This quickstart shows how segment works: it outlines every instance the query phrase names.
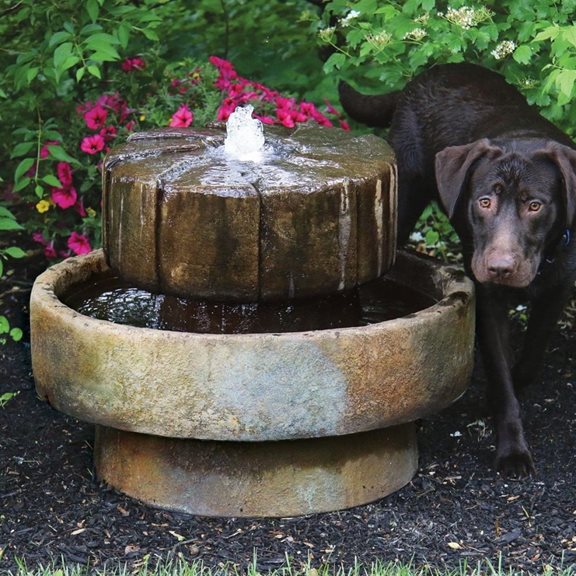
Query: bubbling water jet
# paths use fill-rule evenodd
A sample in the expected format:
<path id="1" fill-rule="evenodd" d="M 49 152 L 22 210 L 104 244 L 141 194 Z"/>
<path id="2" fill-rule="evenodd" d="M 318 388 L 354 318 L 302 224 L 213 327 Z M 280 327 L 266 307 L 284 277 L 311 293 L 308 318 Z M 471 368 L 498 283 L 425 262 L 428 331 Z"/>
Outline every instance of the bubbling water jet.
<path id="1" fill-rule="evenodd" d="M 230 116 L 226 124 L 227 134 L 224 144 L 225 153 L 230 157 L 242 161 L 248 161 L 259 162 L 263 160 L 265 139 L 263 131 L 263 125 L 261 121 L 252 117 L 254 106 L 248 105 L 244 107 L 237 107 Z"/>

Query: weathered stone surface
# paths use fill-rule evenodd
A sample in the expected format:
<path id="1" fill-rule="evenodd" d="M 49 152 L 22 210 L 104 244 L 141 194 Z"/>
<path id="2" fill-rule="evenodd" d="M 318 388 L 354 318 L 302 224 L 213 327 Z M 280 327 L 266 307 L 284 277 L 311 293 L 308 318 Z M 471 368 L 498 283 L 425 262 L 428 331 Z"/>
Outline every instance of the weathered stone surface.
<path id="1" fill-rule="evenodd" d="M 345 290 L 383 274 L 393 263 L 395 251 L 396 190 L 392 152 L 385 142 L 373 136 L 356 137 L 337 129 L 305 127 L 291 132 L 267 130 L 267 150 L 263 163 L 229 161 L 221 149 L 224 137 L 222 131 L 173 129 L 139 134 L 110 153 L 105 160 L 103 242 L 108 263 L 125 278 L 142 287 L 179 295 L 246 301 L 310 296 Z"/>
<path id="2" fill-rule="evenodd" d="M 342 435 L 408 422 L 446 406 L 464 391 L 471 371 L 474 329 L 473 287 L 463 274 L 426 259 L 399 253 L 398 262 L 390 273 L 398 282 L 417 286 L 440 300 L 437 304 L 407 317 L 362 327 L 278 334 L 192 334 L 123 326 L 83 316 L 64 305 L 59 298 L 71 286 L 87 281 L 92 275 L 107 268 L 101 250 L 86 256 L 70 259 L 47 270 L 36 280 L 31 297 L 31 337 L 33 368 L 39 395 L 70 415 L 106 426 L 153 435 L 200 439 L 261 441 Z"/>
<path id="3" fill-rule="evenodd" d="M 271 442 L 220 442 L 174 439 L 126 432 L 97 426 L 95 447 L 95 463 L 98 477 L 125 493 L 157 507 L 208 516 L 294 516 L 342 509 L 363 504 L 383 497 L 408 483 L 417 469 L 417 447 L 413 423 L 380 430 L 332 438 Z"/>

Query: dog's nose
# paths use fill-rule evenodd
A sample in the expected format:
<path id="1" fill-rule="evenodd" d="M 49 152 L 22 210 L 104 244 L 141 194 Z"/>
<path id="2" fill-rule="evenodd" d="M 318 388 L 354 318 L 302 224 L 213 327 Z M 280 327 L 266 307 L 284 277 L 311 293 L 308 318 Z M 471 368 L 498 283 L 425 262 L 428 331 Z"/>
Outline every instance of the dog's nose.
<path id="1" fill-rule="evenodd" d="M 500 255 L 494 256 L 489 260 L 487 267 L 489 273 L 492 279 L 506 279 L 513 274 L 515 266 L 515 262 L 513 257 L 509 255 Z"/>

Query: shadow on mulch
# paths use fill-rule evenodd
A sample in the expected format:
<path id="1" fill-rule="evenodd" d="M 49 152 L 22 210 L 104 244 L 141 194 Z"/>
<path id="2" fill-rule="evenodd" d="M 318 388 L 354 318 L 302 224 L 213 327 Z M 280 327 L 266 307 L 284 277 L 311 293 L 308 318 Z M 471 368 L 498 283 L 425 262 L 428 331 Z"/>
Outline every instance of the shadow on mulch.
<path id="1" fill-rule="evenodd" d="M 482 377 L 476 374 L 466 395 L 451 407 L 419 424 L 420 468 L 411 484 L 385 499 L 345 511 L 286 519 L 222 519 L 191 516 L 151 509 L 99 483 L 94 477 L 91 456 L 94 427 L 60 414 L 35 396 L 27 344 L 0 346 L 0 392 L 19 392 L 0 412 L 0 573 L 15 568 L 15 558 L 24 559 L 29 567 L 63 558 L 68 562 L 94 566 L 113 565 L 126 562 L 134 566 L 161 558 L 182 557 L 214 568 L 230 562 L 242 569 L 252 562 L 256 553 L 259 570 L 278 568 L 289 555 L 297 568 L 298 561 L 352 566 L 355 560 L 364 563 L 398 560 L 441 567 L 455 567 L 464 560 L 473 565 L 483 558 L 496 563 L 501 554 L 504 567 L 537 571 L 545 565 L 566 566 L 576 563 L 576 333 L 558 334 L 548 358 L 543 385 L 529 390 L 523 400 L 526 429 L 538 471 L 536 477 L 520 480 L 503 479 L 492 471 L 494 437 L 484 409 Z"/>

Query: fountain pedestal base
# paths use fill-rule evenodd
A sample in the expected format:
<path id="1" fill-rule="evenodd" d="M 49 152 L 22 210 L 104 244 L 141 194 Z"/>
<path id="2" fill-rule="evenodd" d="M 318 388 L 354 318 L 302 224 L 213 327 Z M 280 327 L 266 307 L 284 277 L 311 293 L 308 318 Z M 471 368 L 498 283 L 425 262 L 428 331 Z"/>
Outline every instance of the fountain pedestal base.
<path id="1" fill-rule="evenodd" d="M 121 491 L 146 503 L 160 508 L 207 516 L 293 516 L 344 509 L 379 499 L 402 487 L 412 479 L 417 467 L 417 448 L 414 424 L 410 423 L 383 429 L 335 437 L 269 442 L 228 442 L 170 438 L 122 431 L 102 426 L 96 426 L 95 463 L 98 477 Z"/>

